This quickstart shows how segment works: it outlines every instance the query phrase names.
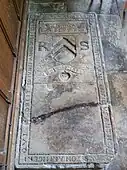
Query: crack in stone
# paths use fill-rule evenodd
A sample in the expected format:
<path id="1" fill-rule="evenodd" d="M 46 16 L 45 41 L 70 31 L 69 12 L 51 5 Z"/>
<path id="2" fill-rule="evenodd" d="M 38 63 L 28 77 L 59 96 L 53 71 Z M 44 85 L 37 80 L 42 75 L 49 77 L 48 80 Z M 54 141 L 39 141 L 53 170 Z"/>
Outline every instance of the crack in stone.
<path id="1" fill-rule="evenodd" d="M 83 103 L 77 104 L 67 107 L 61 108 L 57 110 L 50 112 L 46 114 L 41 115 L 36 117 L 32 117 L 31 122 L 35 124 L 37 124 L 43 122 L 48 118 L 49 118 L 54 115 L 58 113 L 71 110 L 76 108 L 85 107 L 97 107 L 98 105 L 99 104 L 94 102 L 91 102 L 87 103 Z"/>

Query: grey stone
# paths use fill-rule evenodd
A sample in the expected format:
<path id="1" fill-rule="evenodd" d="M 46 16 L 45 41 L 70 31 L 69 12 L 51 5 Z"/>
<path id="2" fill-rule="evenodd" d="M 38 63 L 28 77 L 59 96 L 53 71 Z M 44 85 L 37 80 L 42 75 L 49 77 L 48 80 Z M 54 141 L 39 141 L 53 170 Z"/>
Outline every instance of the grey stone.
<path id="1" fill-rule="evenodd" d="M 93 0 L 46 0 L 31 0 L 30 3 L 30 11 L 33 12 L 50 12 L 48 13 L 55 12 L 66 12 L 64 11 L 73 12 L 96 12 L 98 14 L 106 14 L 119 15 L 120 12 L 118 8 L 119 4 L 117 4 L 116 0 L 95 0 L 97 1 Z"/>
<path id="2" fill-rule="evenodd" d="M 127 103 L 126 99 L 127 79 L 127 73 L 113 73 L 109 75 L 108 75 L 110 91 L 111 91 L 111 98 L 113 114 L 116 132 L 117 137 L 119 146 L 118 153 L 118 155 L 117 156 L 109 166 L 109 170 L 112 169 L 114 170 L 116 168 L 117 170 L 117 168 L 121 170 L 126 170 L 127 168 L 127 130 L 126 132 L 127 126 Z"/>
<path id="3" fill-rule="evenodd" d="M 21 102 L 17 146 L 15 164 L 18 169 L 47 169 L 51 168 L 60 169 L 74 168 L 75 169 L 81 168 L 86 169 L 127 170 L 127 137 L 126 126 L 127 122 L 126 115 L 127 110 L 126 101 L 126 73 L 127 69 L 126 50 L 126 26 L 125 21 L 124 30 L 122 33 L 120 17 L 123 13 L 123 1 L 110 0 L 104 1 L 101 5 L 99 0 L 94 1 L 86 0 L 30 0 L 29 13 L 30 32 L 28 42 L 29 46 L 28 51 L 24 65 L 25 67 L 23 79 L 23 89 L 21 95 Z M 85 15 L 82 13 L 66 13 L 67 11 L 72 12 L 95 12 L 102 15 L 98 15 L 98 22 L 94 14 Z M 85 52 L 80 49 L 80 46 L 85 47 Z M 81 42 L 84 38 L 86 42 Z M 114 157 L 117 150 L 118 154 Z M 89 42 L 89 51 L 87 46 Z M 106 74 L 108 74 L 108 82 Z M 116 142 L 118 139 L 118 146 Z"/>
<path id="4" fill-rule="evenodd" d="M 127 53 L 123 44 L 124 39 L 121 36 L 122 27 L 121 22 L 119 16 L 113 15 L 98 15 L 99 24 L 100 28 L 101 37 L 102 41 L 104 54 L 105 60 L 105 64 L 107 72 L 117 72 L 115 71 L 123 72 L 127 70 Z"/>
<path id="5" fill-rule="evenodd" d="M 18 134 L 15 163 L 16 167 L 25 169 L 30 168 L 42 169 L 51 168 L 77 168 L 94 169 L 103 168 L 104 164 L 108 164 L 113 158 L 115 153 L 115 146 L 114 131 L 111 119 L 112 112 L 110 103 L 108 83 L 104 67 L 104 59 L 97 17 L 94 13 L 90 14 L 78 13 L 40 14 L 31 13 L 29 20 L 28 44 L 26 59 L 24 65 L 27 66 L 23 76 L 25 84 L 22 90 Z"/>
<path id="6" fill-rule="evenodd" d="M 35 2 L 37 3 L 30 3 L 30 9 L 29 7 L 30 12 L 34 13 L 38 13 L 41 12 L 39 13 L 43 12 L 47 13 L 58 12 L 67 12 L 67 7 L 66 2 L 62 1 L 58 1 L 54 2 L 50 1 L 51 2 L 46 1 L 42 3 L 42 1 L 39 3 Z"/>
<path id="7" fill-rule="evenodd" d="M 127 83 L 127 74 L 125 73 L 115 73 L 117 74 L 112 74 L 108 76 L 109 80 L 109 84 L 111 92 L 111 99 L 113 111 L 116 127 L 117 134 L 118 140 L 120 147 L 125 147 L 126 149 L 126 140 L 127 134 L 126 130 L 127 126 L 127 113 L 126 115 L 127 109 L 127 97 L 126 93 Z"/>
<path id="8" fill-rule="evenodd" d="M 74 1 L 70 0 L 72 1 L 68 0 L 67 1 L 67 6 L 68 12 L 87 12 L 88 9 L 90 4 L 90 0 L 72 0 Z"/>

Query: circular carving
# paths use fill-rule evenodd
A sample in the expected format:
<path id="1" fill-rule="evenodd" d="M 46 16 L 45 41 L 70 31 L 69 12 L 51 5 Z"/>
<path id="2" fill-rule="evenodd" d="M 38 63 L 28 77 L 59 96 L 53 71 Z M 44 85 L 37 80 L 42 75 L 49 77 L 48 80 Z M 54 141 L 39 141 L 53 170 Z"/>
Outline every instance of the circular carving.
<path id="1" fill-rule="evenodd" d="M 63 72 L 61 72 L 59 76 L 60 80 L 65 82 L 69 80 L 71 76 L 70 73 L 69 73 L 65 71 Z"/>

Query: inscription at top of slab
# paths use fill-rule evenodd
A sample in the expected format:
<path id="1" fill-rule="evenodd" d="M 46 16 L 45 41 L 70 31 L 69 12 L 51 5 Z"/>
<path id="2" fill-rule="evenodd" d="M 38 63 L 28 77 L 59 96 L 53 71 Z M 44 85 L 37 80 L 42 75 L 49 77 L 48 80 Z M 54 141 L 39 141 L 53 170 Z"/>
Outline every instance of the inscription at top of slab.
<path id="1" fill-rule="evenodd" d="M 60 32 L 65 33 L 80 32 L 88 33 L 86 32 L 88 32 L 87 23 L 88 22 L 82 21 L 84 22 L 76 21 L 78 22 L 71 21 L 73 22 L 69 21 L 64 22 L 66 21 L 59 23 L 61 22 L 54 22 L 54 23 L 52 22 L 48 23 L 50 22 L 39 21 L 38 25 L 39 27 L 38 33 L 40 34 L 45 33 L 62 33 Z"/>

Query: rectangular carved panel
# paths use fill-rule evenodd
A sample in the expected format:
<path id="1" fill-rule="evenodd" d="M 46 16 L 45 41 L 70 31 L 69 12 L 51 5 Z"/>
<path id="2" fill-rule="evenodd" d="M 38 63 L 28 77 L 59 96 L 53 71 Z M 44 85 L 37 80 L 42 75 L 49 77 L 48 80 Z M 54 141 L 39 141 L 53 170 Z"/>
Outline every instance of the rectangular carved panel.
<path id="1" fill-rule="evenodd" d="M 29 17 L 29 30 L 27 40 L 27 53 L 24 65 L 23 86 L 21 98 L 20 116 L 16 155 L 16 164 L 17 168 L 36 168 L 71 167 L 79 167 L 88 168 L 88 163 L 93 167 L 95 162 L 102 164 L 110 162 L 114 155 L 114 148 L 113 129 L 111 119 L 111 111 L 107 78 L 105 72 L 104 60 L 102 47 L 97 19 L 95 14 L 71 13 L 61 13 L 43 14 L 34 16 Z"/>

